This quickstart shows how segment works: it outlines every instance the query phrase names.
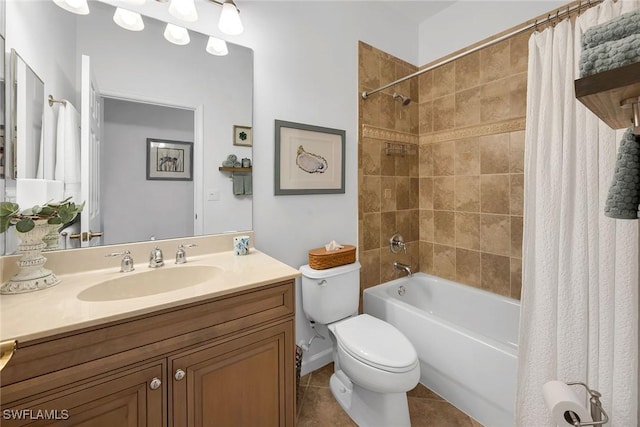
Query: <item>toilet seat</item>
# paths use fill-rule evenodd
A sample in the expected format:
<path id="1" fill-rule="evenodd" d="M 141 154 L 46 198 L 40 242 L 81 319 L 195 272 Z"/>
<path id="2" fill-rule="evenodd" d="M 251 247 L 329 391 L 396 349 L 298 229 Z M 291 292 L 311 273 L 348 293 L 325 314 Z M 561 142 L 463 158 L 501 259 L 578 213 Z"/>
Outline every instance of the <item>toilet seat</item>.
<path id="1" fill-rule="evenodd" d="M 362 314 L 330 325 L 330 329 L 334 334 L 341 349 L 350 356 L 365 364 L 387 372 L 402 373 L 415 369 L 418 361 L 417 354 L 413 346 L 407 338 L 393 326 L 381 320 L 367 314 Z"/>

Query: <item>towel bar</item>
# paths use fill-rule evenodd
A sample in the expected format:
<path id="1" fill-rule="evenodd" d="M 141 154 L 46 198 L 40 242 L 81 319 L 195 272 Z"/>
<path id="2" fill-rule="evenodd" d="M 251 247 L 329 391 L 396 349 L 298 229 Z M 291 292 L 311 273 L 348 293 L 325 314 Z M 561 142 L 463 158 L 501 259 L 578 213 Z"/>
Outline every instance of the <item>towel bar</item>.
<path id="1" fill-rule="evenodd" d="M 48 97 L 48 102 L 50 107 L 53 107 L 53 104 L 56 103 L 60 103 L 66 105 L 67 101 L 63 99 L 64 100 L 57 100 L 50 94 Z"/>

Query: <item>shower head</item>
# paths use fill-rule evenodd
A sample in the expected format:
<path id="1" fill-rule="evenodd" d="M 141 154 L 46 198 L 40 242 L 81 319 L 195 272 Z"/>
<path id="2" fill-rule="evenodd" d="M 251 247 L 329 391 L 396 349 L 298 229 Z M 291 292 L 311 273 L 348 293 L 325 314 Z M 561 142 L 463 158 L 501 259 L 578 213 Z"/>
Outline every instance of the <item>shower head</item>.
<path id="1" fill-rule="evenodd" d="M 404 106 L 408 105 L 411 101 L 411 99 L 410 97 L 406 97 L 402 95 L 397 93 L 393 93 L 393 98 L 396 99 L 401 99 L 402 103 L 403 107 Z"/>

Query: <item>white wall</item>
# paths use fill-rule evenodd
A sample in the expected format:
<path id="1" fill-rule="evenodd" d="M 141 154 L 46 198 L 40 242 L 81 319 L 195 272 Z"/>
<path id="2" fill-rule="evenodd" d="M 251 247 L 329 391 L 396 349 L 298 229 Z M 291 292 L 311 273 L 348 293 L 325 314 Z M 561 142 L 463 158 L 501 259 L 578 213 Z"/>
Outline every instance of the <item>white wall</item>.
<path id="1" fill-rule="evenodd" d="M 428 63 L 494 35 L 568 3 L 568 1 L 528 0 L 507 0 L 491 1 L 461 0 L 421 23 L 419 27 L 419 65 L 424 65 Z"/>
<path id="2" fill-rule="evenodd" d="M 103 104 L 104 118 L 103 137 L 101 145 L 101 195 L 103 219 L 104 244 L 112 244 L 150 240 L 151 236 L 161 239 L 189 236 L 193 231 L 194 202 L 193 181 L 169 181 L 147 180 L 145 167 L 147 151 L 147 138 L 151 138 L 189 142 L 193 142 L 194 132 L 194 115 L 192 111 L 104 98 Z"/>

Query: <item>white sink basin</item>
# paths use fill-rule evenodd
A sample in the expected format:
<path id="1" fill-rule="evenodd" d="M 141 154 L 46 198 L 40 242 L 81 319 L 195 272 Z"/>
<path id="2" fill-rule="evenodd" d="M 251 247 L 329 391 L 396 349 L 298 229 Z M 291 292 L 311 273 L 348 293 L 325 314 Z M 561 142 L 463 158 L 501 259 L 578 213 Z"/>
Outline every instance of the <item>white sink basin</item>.
<path id="1" fill-rule="evenodd" d="M 78 298 L 84 301 L 112 301 L 154 295 L 194 286 L 212 279 L 223 270 L 214 266 L 179 266 L 172 268 L 161 267 L 141 272 L 122 273 L 118 277 L 101 282 L 79 293 Z"/>

